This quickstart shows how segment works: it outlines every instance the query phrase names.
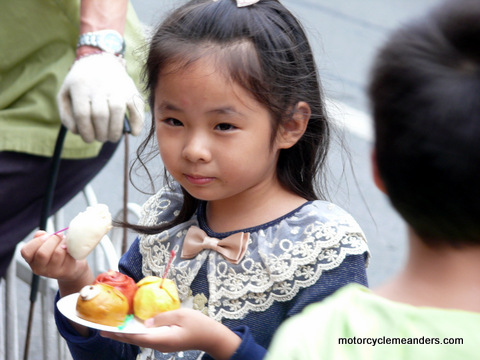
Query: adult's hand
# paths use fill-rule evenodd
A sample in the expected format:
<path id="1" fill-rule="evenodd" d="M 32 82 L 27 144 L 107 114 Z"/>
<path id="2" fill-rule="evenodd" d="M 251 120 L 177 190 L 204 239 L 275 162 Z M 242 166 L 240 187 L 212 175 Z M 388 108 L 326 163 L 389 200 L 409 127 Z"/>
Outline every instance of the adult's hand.
<path id="1" fill-rule="evenodd" d="M 63 83 L 57 98 L 61 120 L 64 125 L 72 132 L 80 135 L 85 142 L 89 143 L 95 140 L 102 142 L 108 141 L 117 142 L 122 135 L 125 115 L 127 112 L 132 134 L 137 136 L 141 131 L 145 116 L 143 99 L 131 78 L 126 71 L 124 59 L 108 53 L 100 53 L 98 54 L 90 54 L 79 59 L 72 66 Z"/>

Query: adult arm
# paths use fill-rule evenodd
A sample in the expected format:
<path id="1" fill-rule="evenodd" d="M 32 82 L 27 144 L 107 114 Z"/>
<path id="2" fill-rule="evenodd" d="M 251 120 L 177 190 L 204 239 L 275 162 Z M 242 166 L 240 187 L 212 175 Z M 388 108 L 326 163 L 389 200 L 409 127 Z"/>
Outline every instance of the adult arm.
<path id="1" fill-rule="evenodd" d="M 80 10 L 80 34 L 108 29 L 116 31 L 123 35 L 125 24 L 128 5 L 128 0 L 104 0 L 100 1 L 96 0 L 82 0 Z M 98 51 L 98 48 L 90 46 L 82 46 L 77 48 L 77 56 L 81 56 Z"/>
<path id="2" fill-rule="evenodd" d="M 106 29 L 113 29 L 123 34 L 128 4 L 128 0 L 104 0 L 100 1 L 96 0 L 82 0 L 81 4 L 80 29 L 81 33 Z"/>
<path id="3" fill-rule="evenodd" d="M 121 137 L 124 126 L 124 117 L 128 113 L 131 133 L 137 136 L 141 131 L 145 117 L 143 99 L 131 77 L 127 74 L 125 61 L 121 54 L 114 54 L 103 52 L 98 47 L 82 45 L 77 48 L 77 58 L 67 75 L 62 85 L 57 98 L 58 107 L 62 123 L 75 134 L 79 134 L 85 142 L 89 143 L 95 140 L 102 142 L 110 141 L 117 142 Z M 80 27 L 80 34 L 105 30 L 114 30 L 123 36 L 128 5 L 128 0 L 82 0 L 81 4 Z"/>

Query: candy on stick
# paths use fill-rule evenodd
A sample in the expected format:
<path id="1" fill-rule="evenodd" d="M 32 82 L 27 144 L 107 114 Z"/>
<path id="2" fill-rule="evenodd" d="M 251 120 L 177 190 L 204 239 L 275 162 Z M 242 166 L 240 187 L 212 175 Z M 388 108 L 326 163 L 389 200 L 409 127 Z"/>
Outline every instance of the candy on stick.
<path id="1" fill-rule="evenodd" d="M 66 244 L 68 251 L 72 257 L 78 260 L 85 259 L 112 227 L 112 218 L 107 205 L 103 204 L 98 204 L 88 207 L 84 212 L 80 212 L 77 216 L 73 218 L 69 225 L 66 235 Z"/>
<path id="2" fill-rule="evenodd" d="M 162 278 L 155 276 L 148 276 L 144 278 L 137 283 L 138 287 L 137 291 L 134 297 L 134 313 L 140 320 L 145 320 L 154 316 L 162 312 L 178 309 L 180 306 L 180 302 L 176 285 L 171 279 L 165 279 L 175 254 L 175 253 L 172 249 L 170 257 Z"/>
<path id="3" fill-rule="evenodd" d="M 170 255 L 170 257 L 166 267 L 164 271 L 164 273 L 162 277 L 162 281 L 160 285 L 160 289 L 161 288 L 163 287 L 163 283 L 167 275 L 170 268 L 170 267 L 175 255 L 175 251 L 173 250 L 171 250 Z"/>

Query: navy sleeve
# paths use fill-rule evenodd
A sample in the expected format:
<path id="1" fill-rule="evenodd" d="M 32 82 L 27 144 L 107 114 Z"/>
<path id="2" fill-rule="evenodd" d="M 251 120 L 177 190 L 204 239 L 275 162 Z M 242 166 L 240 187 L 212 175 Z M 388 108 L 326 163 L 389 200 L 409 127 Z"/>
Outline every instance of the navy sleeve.
<path id="1" fill-rule="evenodd" d="M 253 337 L 250 332 L 248 327 L 244 326 L 232 330 L 242 338 L 242 342 L 234 354 L 229 360 L 247 360 L 245 359 L 258 360 L 262 359 L 266 354 L 266 349 L 256 343 Z"/>
<path id="2" fill-rule="evenodd" d="M 261 360 L 266 354 L 266 349 L 256 343 L 248 327 L 246 326 L 241 326 L 231 330 L 235 333 L 243 340 L 233 355 L 229 360 Z M 206 354 L 201 359 L 210 360 L 215 360 L 207 354 Z"/>
<path id="3" fill-rule="evenodd" d="M 139 238 L 137 237 L 135 241 L 131 245 L 125 254 L 120 258 L 118 268 L 119 266 L 119 271 L 129 276 L 136 282 L 140 281 L 144 276 L 142 272 L 142 257 L 139 250 Z"/>

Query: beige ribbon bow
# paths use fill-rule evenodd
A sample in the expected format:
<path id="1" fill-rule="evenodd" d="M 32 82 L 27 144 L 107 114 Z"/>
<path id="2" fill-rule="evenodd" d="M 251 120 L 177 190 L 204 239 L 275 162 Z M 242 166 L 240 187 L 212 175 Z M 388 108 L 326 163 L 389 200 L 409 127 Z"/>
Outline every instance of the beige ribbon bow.
<path id="1" fill-rule="evenodd" d="M 241 232 L 233 234 L 221 240 L 207 236 L 206 232 L 195 226 L 191 226 L 187 232 L 184 242 L 181 255 L 181 259 L 189 259 L 194 257 L 204 249 L 209 249 L 214 250 L 221 254 L 226 260 L 234 264 L 238 264 L 245 254 L 249 237 L 249 233 L 245 233 Z"/>

